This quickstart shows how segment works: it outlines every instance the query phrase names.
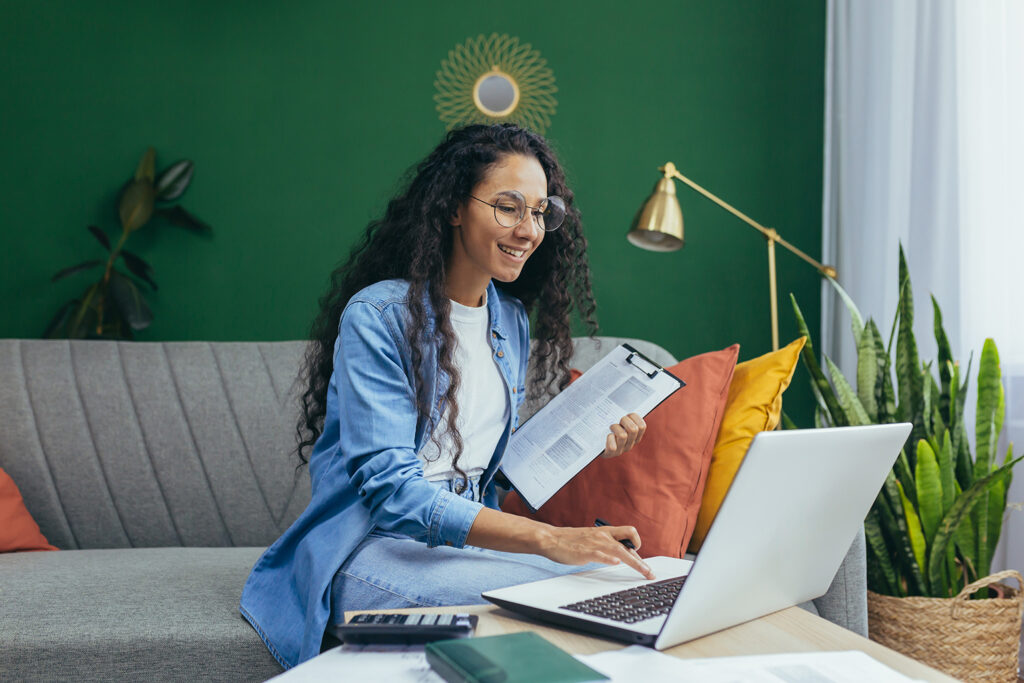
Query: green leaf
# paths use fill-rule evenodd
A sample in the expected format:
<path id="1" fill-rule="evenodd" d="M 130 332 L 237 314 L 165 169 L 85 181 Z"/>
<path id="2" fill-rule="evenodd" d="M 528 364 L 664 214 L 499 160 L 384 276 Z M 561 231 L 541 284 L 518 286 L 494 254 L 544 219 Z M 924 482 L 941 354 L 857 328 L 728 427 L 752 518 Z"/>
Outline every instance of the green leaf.
<path id="1" fill-rule="evenodd" d="M 116 270 L 111 270 L 110 287 L 111 297 L 122 317 L 133 330 L 141 330 L 149 326 L 152 321 L 152 314 L 142 294 L 131 280 Z"/>
<path id="2" fill-rule="evenodd" d="M 898 487 L 908 531 L 908 535 L 916 564 L 920 568 L 925 567 L 926 549 L 926 543 L 923 529 L 919 518 L 916 511 L 906 495 L 901 485 L 897 482 Z M 928 594 L 927 584 L 925 584 L 925 594 Z"/>
<path id="3" fill-rule="evenodd" d="M 933 306 L 933 325 L 935 338 L 937 343 L 938 357 L 938 366 L 941 384 L 941 390 L 939 404 L 939 411 L 946 417 L 949 413 L 951 388 L 951 377 L 950 370 L 953 360 L 951 348 L 943 324 L 941 309 L 933 294 L 931 298 Z"/>
<path id="4" fill-rule="evenodd" d="M 825 359 L 833 384 L 836 388 L 838 399 L 844 413 L 852 425 L 866 425 L 871 424 L 870 418 L 850 385 L 842 374 L 841 370 L 826 355 Z"/>
<path id="5" fill-rule="evenodd" d="M 55 282 L 77 272 L 95 267 L 104 263 L 102 260 L 96 260 L 94 259 L 77 264 L 63 269 L 59 271 L 51 277 L 51 282 Z"/>
<path id="6" fill-rule="evenodd" d="M 917 457 L 915 475 L 915 481 L 917 493 L 917 506 L 926 544 L 930 544 L 934 536 L 943 515 L 943 494 L 941 478 L 941 473 L 936 454 L 926 440 L 920 440 L 917 445 Z"/>
<path id="7" fill-rule="evenodd" d="M 880 333 L 873 320 L 869 319 L 868 328 L 875 340 L 878 369 L 878 377 L 876 385 L 876 400 L 878 408 L 879 423 L 893 422 L 896 418 L 895 397 L 891 374 L 891 363 L 888 351 L 884 346 Z"/>
<path id="8" fill-rule="evenodd" d="M 977 481 L 968 489 L 962 492 L 957 498 L 950 510 L 941 521 L 930 551 L 928 568 L 930 576 L 937 576 L 942 570 L 945 562 L 948 544 L 965 517 L 991 488 L 994 482 L 1003 478 L 1024 456 L 1006 464 Z M 982 568 L 975 566 L 977 572 Z M 962 551 L 966 550 L 961 546 Z"/>
<path id="9" fill-rule="evenodd" d="M 812 390 L 819 402 L 826 406 L 832 426 L 846 426 L 850 424 L 840 405 L 832 388 L 821 369 L 816 358 L 811 337 L 803 316 L 794 296 L 790 293 L 790 297 L 797 323 L 799 334 L 803 335 L 807 340 L 801 352 L 801 359 L 810 374 L 812 382 Z"/>
<path id="10" fill-rule="evenodd" d="M 126 250 L 121 250 L 120 255 L 131 272 L 136 276 L 148 283 L 155 291 L 159 288 L 152 278 L 152 269 L 148 263 L 133 253 Z"/>
<path id="11" fill-rule="evenodd" d="M 87 228 L 108 252 L 111 251 L 111 247 L 109 239 L 105 232 L 95 225 L 92 225 Z"/>
<path id="12" fill-rule="evenodd" d="M 871 422 L 880 422 L 877 394 L 879 375 L 879 365 L 877 355 L 877 347 L 874 333 L 873 322 L 869 320 L 869 325 L 861 336 L 857 346 L 858 355 L 857 372 L 857 395 Z"/>
<path id="13" fill-rule="evenodd" d="M 137 181 L 147 181 L 151 186 L 154 180 L 155 150 L 150 146 L 144 153 L 138 165 L 134 178 Z"/>
<path id="14" fill-rule="evenodd" d="M 783 429 L 788 430 L 794 430 L 799 429 L 795 423 L 790 417 L 790 416 L 783 411 L 782 416 L 782 423 Z"/>
<path id="15" fill-rule="evenodd" d="M 865 535 L 869 548 L 874 552 L 874 559 L 872 563 L 879 568 L 884 585 L 871 589 L 886 595 L 899 595 L 898 591 L 899 583 L 896 571 L 890 558 L 891 554 L 887 548 L 881 527 L 880 514 L 876 507 L 879 503 L 872 506 L 865 521 Z"/>
<path id="16" fill-rule="evenodd" d="M 945 430 L 943 434 L 940 448 L 937 453 L 937 458 L 943 495 L 942 500 L 942 514 L 945 515 L 951 507 L 955 499 L 956 494 L 952 444 L 949 431 Z"/>
<path id="17" fill-rule="evenodd" d="M 917 505 L 916 494 L 916 485 L 912 474 L 913 470 L 906 454 L 908 443 L 904 447 L 899 453 L 893 469 L 893 473 L 900 482 L 907 493 L 910 496 L 912 504 Z"/>
<path id="18" fill-rule="evenodd" d="M 921 568 L 916 559 L 910 540 L 910 534 L 902 502 L 901 488 L 891 471 L 887 476 L 882 490 L 888 505 L 879 507 L 884 530 L 887 536 L 887 547 L 894 551 L 893 555 L 903 570 L 907 585 L 907 595 L 927 595 Z"/>
<path id="19" fill-rule="evenodd" d="M 917 346 L 913 331 L 913 298 L 910 278 L 906 271 L 906 264 L 901 247 L 900 254 L 901 290 L 899 305 L 899 328 L 896 343 L 896 370 L 899 401 L 898 412 L 902 418 L 912 422 L 914 426 L 911 437 L 913 442 L 925 437 L 922 414 L 923 402 L 923 380 Z"/>
<path id="20" fill-rule="evenodd" d="M 178 204 L 174 206 L 158 209 L 158 213 L 177 226 L 186 228 L 194 232 L 207 234 L 212 232 L 212 228 L 207 224 L 190 213 Z"/>
<path id="21" fill-rule="evenodd" d="M 177 199 L 184 193 L 191 181 L 194 168 L 193 163 L 189 160 L 182 160 L 173 164 L 164 171 L 156 182 L 157 199 L 164 201 L 171 201 Z"/>
<path id="22" fill-rule="evenodd" d="M 95 305 L 100 289 L 100 283 L 93 283 L 85 292 L 70 318 L 67 329 L 68 338 L 75 339 L 88 337 L 91 329 L 95 326 L 98 316 Z"/>
<path id="23" fill-rule="evenodd" d="M 858 308 L 852 299 L 848 294 L 839 284 L 835 279 L 826 276 L 826 281 L 830 283 L 843 301 L 851 317 L 851 330 L 854 337 L 855 343 L 859 348 L 864 326 L 863 319 Z"/>
<path id="24" fill-rule="evenodd" d="M 1004 393 L 1001 378 L 1001 371 L 998 351 L 993 340 L 989 338 L 984 341 L 978 376 L 978 393 L 976 415 L 976 447 L 975 462 L 984 464 L 986 472 L 994 465 L 996 443 L 1001 432 L 1005 412 Z"/>
<path id="25" fill-rule="evenodd" d="M 151 181 L 135 179 L 127 186 L 122 194 L 119 206 L 119 215 L 123 228 L 130 233 L 146 224 L 152 216 L 155 204 L 155 190 Z"/>

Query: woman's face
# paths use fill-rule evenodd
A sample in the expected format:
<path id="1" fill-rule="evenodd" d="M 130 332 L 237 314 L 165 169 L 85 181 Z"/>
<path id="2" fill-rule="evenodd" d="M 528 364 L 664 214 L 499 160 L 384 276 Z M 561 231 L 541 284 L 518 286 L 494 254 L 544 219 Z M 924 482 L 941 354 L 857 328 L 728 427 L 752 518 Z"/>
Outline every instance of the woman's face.
<path id="1" fill-rule="evenodd" d="M 501 159 L 471 192 L 474 197 L 461 206 L 452 221 L 454 236 L 451 258 L 448 266 L 450 275 L 449 282 L 476 289 L 485 287 L 490 278 L 509 283 L 518 278 L 526 261 L 539 246 L 544 238 L 544 231 L 537 226 L 530 208 L 520 223 L 512 228 L 505 227 L 496 221 L 494 208 L 486 203 L 497 204 L 502 192 L 516 190 L 524 196 L 529 207 L 539 207 L 547 196 L 547 179 L 539 161 L 533 156 L 514 154 Z"/>

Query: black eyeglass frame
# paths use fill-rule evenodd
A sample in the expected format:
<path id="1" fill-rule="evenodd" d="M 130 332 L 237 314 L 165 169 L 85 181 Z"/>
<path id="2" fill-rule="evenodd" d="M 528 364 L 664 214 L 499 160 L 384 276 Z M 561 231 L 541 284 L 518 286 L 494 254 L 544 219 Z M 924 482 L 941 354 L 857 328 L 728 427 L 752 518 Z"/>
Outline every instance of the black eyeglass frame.
<path id="1" fill-rule="evenodd" d="M 561 197 L 554 195 L 547 197 L 545 201 L 550 205 L 552 199 L 557 200 L 562 206 L 562 217 L 558 224 L 551 228 L 545 226 L 540 223 L 545 211 L 539 207 L 534 207 L 527 204 L 524 196 L 516 190 L 507 190 L 499 194 L 516 195 L 523 199 L 524 212 L 512 226 L 506 226 L 499 217 L 498 212 L 499 204 L 488 202 L 480 198 L 473 195 L 468 196 L 490 206 L 493 208 L 495 220 L 498 224 L 509 229 L 513 229 L 523 222 L 528 214 L 532 215 L 536 225 L 545 232 L 553 232 L 559 229 L 564 222 L 565 214 L 564 200 Z M 530 213 L 529 208 L 539 213 Z"/>

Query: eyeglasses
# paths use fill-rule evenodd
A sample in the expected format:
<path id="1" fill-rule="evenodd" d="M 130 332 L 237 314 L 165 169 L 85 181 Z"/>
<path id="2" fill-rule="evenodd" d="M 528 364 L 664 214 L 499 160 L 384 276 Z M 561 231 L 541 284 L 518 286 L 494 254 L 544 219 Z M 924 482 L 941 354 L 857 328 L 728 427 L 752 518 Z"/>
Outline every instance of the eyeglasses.
<path id="1" fill-rule="evenodd" d="M 549 196 L 541 202 L 540 206 L 534 207 L 528 206 L 524 197 L 521 193 L 515 190 L 501 191 L 496 202 L 492 203 L 471 195 L 476 200 L 493 207 L 495 219 L 502 227 L 513 228 L 519 225 L 526 216 L 527 209 L 531 210 L 534 220 L 538 227 L 547 232 L 551 232 L 560 228 L 565 216 L 565 205 L 563 199 L 557 196 Z"/>

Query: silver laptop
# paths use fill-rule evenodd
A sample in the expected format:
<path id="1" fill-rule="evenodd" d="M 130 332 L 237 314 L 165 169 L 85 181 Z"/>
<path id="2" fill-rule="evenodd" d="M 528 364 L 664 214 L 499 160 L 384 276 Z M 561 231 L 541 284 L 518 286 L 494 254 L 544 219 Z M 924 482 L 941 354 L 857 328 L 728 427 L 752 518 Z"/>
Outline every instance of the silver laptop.
<path id="1" fill-rule="evenodd" d="M 646 558 L 657 579 L 645 581 L 636 571 L 622 564 L 482 593 L 485 599 L 510 611 L 622 641 L 664 649 L 824 595 L 912 428 L 909 423 L 870 426 L 767 432 L 756 435 L 695 561 L 666 557 Z M 610 520 L 616 524 L 627 524 L 629 520 Z"/>

